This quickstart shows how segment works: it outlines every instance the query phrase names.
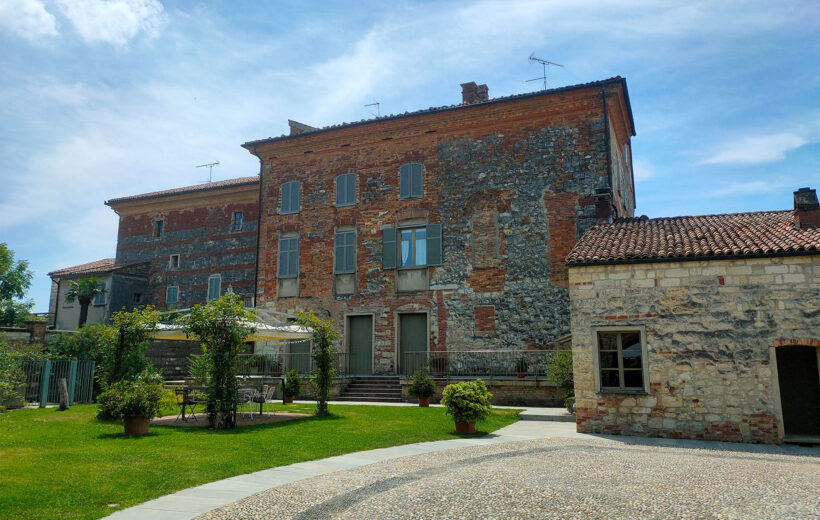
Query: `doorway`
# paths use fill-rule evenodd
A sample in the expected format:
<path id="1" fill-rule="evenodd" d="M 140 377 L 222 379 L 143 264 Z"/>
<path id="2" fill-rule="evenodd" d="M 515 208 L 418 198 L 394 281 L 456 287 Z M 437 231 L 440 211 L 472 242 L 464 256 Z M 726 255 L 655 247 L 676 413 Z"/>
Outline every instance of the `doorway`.
<path id="1" fill-rule="evenodd" d="M 359 316 L 348 316 L 348 336 L 349 368 L 351 374 L 362 375 L 372 375 L 373 371 L 373 317 L 370 315 L 363 315 Z"/>
<path id="2" fill-rule="evenodd" d="M 784 431 L 787 436 L 820 436 L 820 377 L 818 369 L 818 361 L 817 348 L 808 346 L 790 346 L 776 348 L 776 358 Z"/>
<path id="3" fill-rule="evenodd" d="M 416 370 L 425 368 L 427 363 L 428 341 L 428 315 L 425 313 L 410 313 L 406 314 L 399 314 L 399 339 L 400 369 L 404 375 L 412 375 Z"/>

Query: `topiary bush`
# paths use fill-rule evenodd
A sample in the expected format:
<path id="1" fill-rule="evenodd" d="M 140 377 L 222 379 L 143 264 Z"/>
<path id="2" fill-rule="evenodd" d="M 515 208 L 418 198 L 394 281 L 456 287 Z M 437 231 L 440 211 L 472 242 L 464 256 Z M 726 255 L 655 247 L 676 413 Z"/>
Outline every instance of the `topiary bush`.
<path id="1" fill-rule="evenodd" d="M 553 353 L 547 366 L 546 373 L 547 377 L 558 386 L 562 393 L 565 400 L 565 406 L 570 413 L 574 412 L 574 381 L 573 376 L 572 353 L 571 349 L 564 349 Z"/>
<path id="2" fill-rule="evenodd" d="M 446 413 L 454 418 L 455 422 L 473 423 L 482 421 L 488 417 L 492 409 L 490 401 L 492 395 L 487 389 L 483 380 L 477 380 L 448 385 L 444 388 L 441 402 L 446 408 Z"/>
<path id="3" fill-rule="evenodd" d="M 435 392 L 435 384 L 425 371 L 421 370 L 416 370 L 412 384 L 408 388 L 409 395 L 419 398 L 428 398 L 433 396 Z"/>
<path id="4" fill-rule="evenodd" d="M 293 369 L 285 373 L 285 378 L 282 385 L 283 387 L 283 393 L 284 397 L 295 397 L 299 395 L 301 391 L 301 379 L 297 370 Z"/>

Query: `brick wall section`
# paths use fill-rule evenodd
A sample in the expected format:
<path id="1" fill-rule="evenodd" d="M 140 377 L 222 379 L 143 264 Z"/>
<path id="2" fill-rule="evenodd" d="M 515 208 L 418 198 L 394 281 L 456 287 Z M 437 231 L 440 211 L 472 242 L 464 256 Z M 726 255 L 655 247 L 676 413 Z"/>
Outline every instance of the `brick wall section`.
<path id="1" fill-rule="evenodd" d="M 429 312 L 430 350 L 489 348 L 507 349 L 546 348 L 570 330 L 564 258 L 574 242 L 594 220 L 593 192 L 610 184 L 606 153 L 606 135 L 600 86 L 560 93 L 397 119 L 246 145 L 262 162 L 262 190 L 257 302 L 260 312 L 311 309 L 333 320 L 341 331 L 347 313 L 375 313 L 375 373 L 394 373 L 397 365 L 395 340 L 398 312 Z M 428 269 L 429 290 L 397 293 L 396 270 L 382 270 L 382 229 L 409 217 L 442 224 L 443 266 Z M 355 224 L 357 235 L 356 292 L 352 295 L 333 294 L 333 239 L 336 226 Z M 277 298 L 278 237 L 289 230 L 300 233 L 299 297 Z M 406 162 L 421 162 L 424 167 L 424 198 L 399 200 L 399 167 Z M 356 173 L 357 204 L 347 207 L 335 208 L 335 179 L 339 174 Z M 280 215 L 280 185 L 291 180 L 301 181 L 301 209 L 298 215 Z M 495 334 L 476 333 L 476 307 L 494 307 Z M 619 84 L 606 87 L 611 115 L 623 98 Z M 626 119 L 611 120 L 613 126 L 629 125 Z M 631 215 L 631 207 L 620 207 L 621 215 Z M 622 133 L 628 141 L 631 129 Z"/>
<path id="2" fill-rule="evenodd" d="M 773 380 L 771 348 L 807 340 L 818 346 L 820 331 L 817 303 L 820 299 L 820 256 L 680 262 L 603 266 L 571 267 L 569 273 L 578 431 L 664 437 L 775 443 L 782 437 L 782 418 Z M 645 326 L 650 388 L 649 395 L 611 394 L 596 392 L 594 354 L 596 347 L 595 326 Z"/>
<path id="3" fill-rule="evenodd" d="M 495 405 L 524 406 L 542 406 L 563 407 L 564 400 L 561 396 L 561 391 L 552 383 L 543 379 L 538 380 L 530 379 L 492 379 L 483 381 L 493 396 L 490 402 Z M 435 393 L 431 398 L 431 402 L 440 403 L 444 386 L 468 380 L 442 379 L 434 378 L 436 389 Z M 402 389 L 402 398 L 408 402 L 414 402 L 418 399 L 410 396 L 407 389 L 412 383 L 412 378 L 402 378 L 400 382 Z"/>
<path id="4" fill-rule="evenodd" d="M 478 334 L 492 334 L 495 330 L 495 311 L 494 306 L 489 305 L 475 306 L 475 332 Z"/>

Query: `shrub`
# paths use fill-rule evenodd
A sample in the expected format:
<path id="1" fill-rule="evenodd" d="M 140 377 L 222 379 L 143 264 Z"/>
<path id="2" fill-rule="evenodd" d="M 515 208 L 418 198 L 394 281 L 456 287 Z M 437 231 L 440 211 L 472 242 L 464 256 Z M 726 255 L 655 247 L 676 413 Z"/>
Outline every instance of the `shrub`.
<path id="1" fill-rule="evenodd" d="M 132 380 L 146 368 L 148 364 L 145 355 L 145 351 L 159 320 L 159 314 L 151 305 L 128 312 L 124 311 L 113 313 L 112 322 L 116 328 L 117 339 L 109 356 L 105 356 L 98 373 L 101 385 L 104 389 L 109 385 L 122 380 Z"/>
<path id="2" fill-rule="evenodd" d="M 282 384 L 283 395 L 286 397 L 295 397 L 299 395 L 301 390 L 301 379 L 297 370 L 293 369 L 285 373 L 285 378 Z"/>
<path id="3" fill-rule="evenodd" d="M 487 389 L 483 381 L 477 380 L 448 385 L 443 389 L 442 404 L 447 408 L 446 413 L 453 417 L 454 421 L 471 423 L 483 421 L 491 412 L 492 408 L 490 402 L 492 395 Z"/>
<path id="4" fill-rule="evenodd" d="M 4 410 L 10 401 L 22 400 L 24 396 L 19 392 L 20 388 L 25 386 L 26 378 L 24 370 L 24 363 L 42 358 L 42 345 L 36 344 L 9 344 L 4 338 L 0 337 L 0 411 Z"/>
<path id="5" fill-rule="evenodd" d="M 312 357 L 315 368 L 312 372 L 314 386 L 316 390 L 317 412 L 319 416 L 328 415 L 327 401 L 329 396 L 335 370 L 335 352 L 333 348 L 333 342 L 337 340 L 339 336 L 338 332 L 334 329 L 332 321 L 322 320 L 311 311 L 297 311 L 297 323 L 311 329 L 314 343 Z"/>
<path id="6" fill-rule="evenodd" d="M 100 324 L 91 325 L 87 324 L 72 334 L 61 334 L 56 342 L 49 346 L 49 351 L 57 357 L 69 359 L 88 360 L 95 360 L 99 371 L 104 365 L 106 360 L 110 358 L 116 347 L 118 337 L 116 328 Z"/>
<path id="7" fill-rule="evenodd" d="M 205 386 L 209 384 L 211 371 L 212 371 L 212 362 L 206 351 L 202 354 L 197 356 L 193 355 L 189 357 L 189 377 L 193 380 L 193 384 L 197 386 Z"/>
<path id="8" fill-rule="evenodd" d="M 433 396 L 435 392 L 435 384 L 425 371 L 421 370 L 417 370 L 414 374 L 413 383 L 408 388 L 408 393 L 412 396 L 419 398 L 428 398 Z"/>
<path id="9" fill-rule="evenodd" d="M 527 361 L 524 357 L 520 357 L 516 362 L 515 368 L 517 373 L 525 373 L 528 371 L 529 365 Z"/>
<path id="10" fill-rule="evenodd" d="M 146 371 L 138 376 L 134 381 L 119 381 L 111 384 L 103 393 L 98 396 L 98 419 L 119 419 L 126 416 L 136 416 L 150 419 L 160 414 L 163 391 L 162 380 L 157 378 L 157 373 Z"/>
<path id="11" fill-rule="evenodd" d="M 565 349 L 554 352 L 547 365 L 546 374 L 549 379 L 556 384 L 561 391 L 565 400 L 565 405 L 571 413 L 574 408 L 574 387 L 572 357 L 572 353 L 571 349 Z"/>

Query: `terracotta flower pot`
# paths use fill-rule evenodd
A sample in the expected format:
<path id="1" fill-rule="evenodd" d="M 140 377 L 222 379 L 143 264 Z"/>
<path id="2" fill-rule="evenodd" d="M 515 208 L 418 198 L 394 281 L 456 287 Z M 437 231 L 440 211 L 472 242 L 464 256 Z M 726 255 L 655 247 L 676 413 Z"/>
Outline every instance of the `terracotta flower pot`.
<path id="1" fill-rule="evenodd" d="M 430 397 L 418 397 L 418 402 L 420 407 L 429 407 L 430 401 Z"/>
<path id="2" fill-rule="evenodd" d="M 526 373 L 522 373 L 517 373 L 517 377 L 521 379 L 525 378 L 526 377 Z"/>
<path id="3" fill-rule="evenodd" d="M 456 430 L 457 433 L 467 434 L 476 433 L 475 426 L 475 422 L 455 422 Z"/>
<path id="4" fill-rule="evenodd" d="M 126 435 L 139 436 L 147 434 L 149 429 L 149 419 L 144 417 L 136 416 L 123 416 L 124 431 Z"/>
<path id="5" fill-rule="evenodd" d="M 294 396 L 286 396 L 282 399 L 285 404 L 292 403 L 294 402 Z"/>

